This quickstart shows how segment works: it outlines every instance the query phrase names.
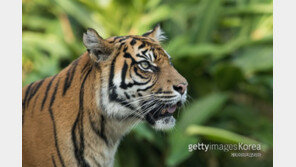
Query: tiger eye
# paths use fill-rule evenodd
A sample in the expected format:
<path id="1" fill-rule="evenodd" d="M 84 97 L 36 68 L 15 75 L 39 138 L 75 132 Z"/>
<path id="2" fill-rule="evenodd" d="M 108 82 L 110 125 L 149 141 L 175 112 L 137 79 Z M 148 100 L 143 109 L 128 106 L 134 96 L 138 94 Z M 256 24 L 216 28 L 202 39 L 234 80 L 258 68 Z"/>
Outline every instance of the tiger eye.
<path id="1" fill-rule="evenodd" d="M 147 69 L 149 67 L 149 63 L 145 61 L 143 62 L 141 62 L 141 66 L 145 69 Z"/>

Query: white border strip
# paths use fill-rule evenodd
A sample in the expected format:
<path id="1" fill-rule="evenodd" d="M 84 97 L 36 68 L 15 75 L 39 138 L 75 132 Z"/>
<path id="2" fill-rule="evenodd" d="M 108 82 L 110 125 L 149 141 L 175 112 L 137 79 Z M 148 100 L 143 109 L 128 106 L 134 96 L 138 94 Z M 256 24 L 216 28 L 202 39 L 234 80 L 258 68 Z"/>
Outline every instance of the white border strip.
<path id="1" fill-rule="evenodd" d="M 1 50 L 0 65 L 0 74 L 1 78 L 0 83 L 1 83 L 0 88 L 0 129 L 1 135 L 0 140 L 0 152 L 1 166 L 11 166 L 9 167 L 21 166 L 22 138 L 22 109 L 21 105 L 22 71 L 22 57 L 21 59 L 22 54 L 21 50 L 22 44 L 22 23 L 21 25 L 22 17 L 22 1 L 18 0 L 10 0 L 6 1 L 2 0 L 0 2 L 0 18 L 1 22 L 0 33 L 0 46 Z"/>
<path id="2" fill-rule="evenodd" d="M 290 0 L 276 0 L 274 3 L 274 69 L 274 122 L 274 139 L 273 137 L 274 144 L 273 157 L 275 167 L 292 166 L 296 166 L 295 156 L 296 146 L 295 124 L 296 122 L 296 67 L 296 28 L 295 19 L 296 13 L 295 11 L 296 1 Z"/>

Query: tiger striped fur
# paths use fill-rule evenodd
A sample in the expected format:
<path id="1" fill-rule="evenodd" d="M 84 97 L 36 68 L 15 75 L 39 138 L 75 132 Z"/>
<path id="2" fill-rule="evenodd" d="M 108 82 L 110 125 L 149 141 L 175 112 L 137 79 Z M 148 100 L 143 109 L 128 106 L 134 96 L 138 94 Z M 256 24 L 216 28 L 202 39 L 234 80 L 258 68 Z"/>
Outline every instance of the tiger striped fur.
<path id="1" fill-rule="evenodd" d="M 105 39 L 99 36 L 95 30 L 90 29 L 84 34 L 83 41 L 87 49 L 85 53 L 56 75 L 30 84 L 23 88 L 22 107 L 22 143 L 23 147 L 22 154 L 24 167 L 48 167 L 52 166 L 73 167 L 113 167 L 114 157 L 121 138 L 131 130 L 134 125 L 141 121 L 145 121 L 157 130 L 164 130 L 172 128 L 175 124 L 173 114 L 177 106 L 185 103 L 187 90 L 187 81 L 172 66 L 169 55 L 160 45 L 163 35 L 158 25 L 154 29 L 142 35 L 136 35 L 113 37 Z"/>

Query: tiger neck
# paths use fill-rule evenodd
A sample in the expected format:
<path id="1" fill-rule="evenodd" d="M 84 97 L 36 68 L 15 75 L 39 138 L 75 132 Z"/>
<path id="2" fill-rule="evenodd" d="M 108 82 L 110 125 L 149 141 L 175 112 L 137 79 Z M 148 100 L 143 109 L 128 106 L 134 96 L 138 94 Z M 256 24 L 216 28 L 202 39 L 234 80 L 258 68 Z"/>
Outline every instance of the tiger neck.
<path id="1" fill-rule="evenodd" d="M 109 71 L 106 65 L 104 70 L 102 64 L 96 65 L 92 64 L 89 62 L 85 64 L 90 64 L 89 67 L 84 67 L 87 72 L 82 72 L 82 76 L 90 75 L 87 79 L 84 84 L 84 107 L 83 111 L 85 116 L 83 117 L 85 129 L 85 139 L 86 147 L 90 150 L 85 152 L 92 152 L 101 153 L 96 156 L 104 155 L 111 162 L 113 158 L 122 137 L 129 132 L 129 130 L 134 126 L 133 122 L 119 120 L 109 115 L 108 114 L 109 110 L 117 110 L 116 106 L 108 103 L 107 85 L 108 77 L 108 73 L 106 72 L 102 73 L 102 71 Z M 86 73 L 90 70 L 89 74 Z M 88 61 L 91 61 L 88 57 Z M 106 108 L 106 104 L 108 107 Z M 106 103 L 104 106 L 105 101 Z"/>

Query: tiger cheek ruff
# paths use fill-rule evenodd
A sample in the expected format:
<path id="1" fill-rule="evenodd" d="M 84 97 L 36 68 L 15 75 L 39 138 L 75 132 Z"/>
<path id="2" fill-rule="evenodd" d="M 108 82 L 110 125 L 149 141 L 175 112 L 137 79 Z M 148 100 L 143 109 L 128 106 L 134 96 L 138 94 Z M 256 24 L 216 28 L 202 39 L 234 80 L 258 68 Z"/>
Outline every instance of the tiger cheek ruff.
<path id="1" fill-rule="evenodd" d="M 94 29 L 88 29 L 83 38 L 83 42 L 87 50 L 85 53 L 56 75 L 30 84 L 23 88 L 22 107 L 22 114 L 23 166 L 27 167 L 38 166 L 46 167 L 51 166 L 89 167 L 94 166 L 109 167 L 113 166 L 114 157 L 121 138 L 131 130 L 137 123 L 144 121 L 157 130 L 165 130 L 170 129 L 176 124 L 173 115 L 177 108 L 186 101 L 187 88 L 188 82 L 176 70 L 171 63 L 170 56 L 160 45 L 160 41 L 165 39 L 159 25 L 143 35 L 120 36 L 103 39 Z"/>

